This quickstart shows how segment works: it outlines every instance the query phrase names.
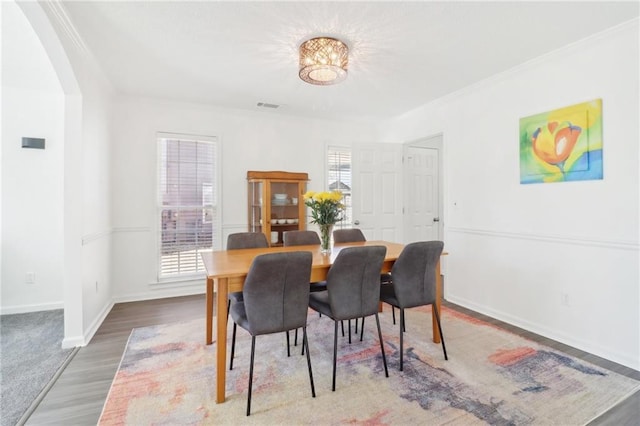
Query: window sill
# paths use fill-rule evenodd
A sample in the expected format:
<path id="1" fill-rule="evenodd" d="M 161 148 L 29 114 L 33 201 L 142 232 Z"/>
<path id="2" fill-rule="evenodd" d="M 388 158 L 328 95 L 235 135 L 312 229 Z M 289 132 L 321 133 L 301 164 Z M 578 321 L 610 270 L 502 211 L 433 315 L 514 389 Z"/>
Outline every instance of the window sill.
<path id="1" fill-rule="evenodd" d="M 197 275 L 191 275 L 187 277 L 175 277 L 159 278 L 157 281 L 148 283 L 153 287 L 163 288 L 180 287 L 185 287 L 190 286 L 195 284 L 202 285 L 206 279 L 206 274 L 199 274 Z"/>

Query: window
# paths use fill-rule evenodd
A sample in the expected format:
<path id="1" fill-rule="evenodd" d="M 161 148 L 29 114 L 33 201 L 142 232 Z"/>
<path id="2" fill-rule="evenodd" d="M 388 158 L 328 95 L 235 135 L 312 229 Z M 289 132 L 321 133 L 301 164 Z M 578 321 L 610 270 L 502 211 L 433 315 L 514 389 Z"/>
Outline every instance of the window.
<path id="1" fill-rule="evenodd" d="M 200 251 L 213 249 L 218 212 L 216 184 L 217 168 L 217 138 L 166 134 L 159 133 L 158 138 L 159 164 L 158 183 L 159 248 L 159 278 L 181 277 L 203 273 L 204 269 L 200 256 Z"/>
<path id="2" fill-rule="evenodd" d="M 328 173 L 327 171 L 328 181 L 327 183 L 329 191 L 338 190 L 342 191 L 344 197 L 343 201 L 345 208 L 343 220 L 335 224 L 336 228 L 352 228 L 352 195 L 351 191 L 352 179 L 351 156 L 351 149 L 343 147 L 334 147 L 330 146 L 328 149 Z"/>

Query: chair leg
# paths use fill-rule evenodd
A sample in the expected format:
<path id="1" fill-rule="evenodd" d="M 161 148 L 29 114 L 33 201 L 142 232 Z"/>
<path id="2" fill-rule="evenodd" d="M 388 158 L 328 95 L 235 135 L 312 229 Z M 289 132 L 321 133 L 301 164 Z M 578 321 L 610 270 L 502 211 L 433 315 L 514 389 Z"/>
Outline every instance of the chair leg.
<path id="1" fill-rule="evenodd" d="M 231 300 L 229 299 L 228 299 L 227 308 L 227 322 L 228 324 L 228 320 L 230 311 Z"/>
<path id="2" fill-rule="evenodd" d="M 289 331 L 286 331 L 287 349 L 287 356 L 290 357 L 290 338 Z"/>
<path id="3" fill-rule="evenodd" d="M 360 330 L 360 341 L 363 341 L 364 322 L 365 318 L 364 316 L 362 319 L 362 322 Z"/>
<path id="4" fill-rule="evenodd" d="M 358 330 L 358 321 L 356 318 L 355 325 L 355 332 L 357 336 Z"/>
<path id="5" fill-rule="evenodd" d="M 233 366 L 234 357 L 235 351 L 235 347 L 236 335 L 237 325 L 234 321 L 232 337 L 232 345 L 230 357 L 230 365 L 229 369 L 232 370 Z"/>
<path id="6" fill-rule="evenodd" d="M 249 416 L 250 414 L 251 402 L 252 388 L 253 372 L 254 363 L 255 345 L 256 337 L 252 335 L 252 346 L 251 350 L 250 369 L 249 382 L 248 387 L 247 414 L 245 415 Z"/>
<path id="7" fill-rule="evenodd" d="M 295 330 L 294 339 L 294 346 L 297 346 L 298 331 L 297 327 Z"/>
<path id="8" fill-rule="evenodd" d="M 332 387 L 332 391 L 335 391 L 336 383 L 336 373 L 337 351 L 337 344 L 338 326 L 338 322 L 339 321 L 335 320 L 334 341 L 333 365 L 333 374 Z"/>
<path id="9" fill-rule="evenodd" d="M 403 349 L 404 321 L 405 316 L 404 315 L 404 309 L 400 307 L 400 361 L 400 366 L 399 370 L 403 372 Z"/>
<path id="10" fill-rule="evenodd" d="M 308 345 L 308 340 L 306 331 L 306 327 L 303 327 L 303 345 L 302 343 L 303 348 L 306 347 L 307 359 L 309 374 L 311 389 L 312 393 L 312 397 L 316 397 L 314 384 L 311 365 L 310 356 Z"/>
<path id="11" fill-rule="evenodd" d="M 392 306 L 392 313 L 393 325 L 397 324 L 396 323 L 395 308 L 392 304 L 391 308 Z"/>
<path id="12" fill-rule="evenodd" d="M 348 343 L 351 344 L 351 320 L 348 320 Z"/>
<path id="13" fill-rule="evenodd" d="M 443 350 L 445 360 L 448 360 L 444 339 L 442 331 L 441 324 L 439 316 L 435 307 L 435 305 L 432 305 L 436 319 L 437 324 L 440 336 L 441 343 Z"/>
<path id="14" fill-rule="evenodd" d="M 401 308 L 399 308 L 401 312 L 401 330 L 404 332 L 406 332 L 406 325 L 405 314 L 405 310 Z"/>
<path id="15" fill-rule="evenodd" d="M 386 359 L 384 348 L 384 345 L 382 337 L 380 323 L 378 314 L 376 311 L 375 315 L 377 326 L 382 355 L 385 372 L 385 376 L 389 378 Z"/>
<path id="16" fill-rule="evenodd" d="M 341 321 L 342 337 L 346 336 L 345 335 L 344 329 L 344 325 L 343 321 Z"/>

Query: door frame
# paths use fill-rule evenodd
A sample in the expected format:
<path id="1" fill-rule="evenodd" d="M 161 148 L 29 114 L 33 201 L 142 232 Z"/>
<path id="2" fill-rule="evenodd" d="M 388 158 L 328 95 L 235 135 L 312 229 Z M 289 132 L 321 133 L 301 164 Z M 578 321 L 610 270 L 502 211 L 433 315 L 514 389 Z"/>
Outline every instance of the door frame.
<path id="1" fill-rule="evenodd" d="M 407 142 L 403 144 L 403 159 L 408 155 L 408 148 L 412 147 L 436 149 L 438 152 L 438 215 L 440 219 L 438 223 L 438 234 L 440 240 L 444 240 L 444 224 L 445 220 L 444 215 L 444 161 L 443 143 L 444 137 L 442 132 Z M 403 209 L 403 234 L 406 235 L 406 227 L 408 222 L 406 209 Z M 406 168 L 403 168 L 403 178 L 406 185 L 409 185 L 410 179 L 408 179 Z M 407 193 L 411 193 L 409 187 L 405 185 L 405 191 L 402 197 L 406 200 Z"/>

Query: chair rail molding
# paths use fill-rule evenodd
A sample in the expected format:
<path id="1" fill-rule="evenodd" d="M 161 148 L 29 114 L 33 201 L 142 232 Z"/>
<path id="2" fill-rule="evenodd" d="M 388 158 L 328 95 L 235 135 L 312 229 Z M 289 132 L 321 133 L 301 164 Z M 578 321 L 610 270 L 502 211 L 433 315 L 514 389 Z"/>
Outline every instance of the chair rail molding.
<path id="1" fill-rule="evenodd" d="M 104 238 L 110 237 L 112 235 L 113 231 L 112 229 L 107 229 L 105 230 L 96 232 L 83 235 L 82 238 L 82 245 L 84 246 L 101 239 Z"/>
<path id="2" fill-rule="evenodd" d="M 141 233 L 152 232 L 152 227 L 114 227 L 103 230 L 87 234 L 82 236 L 82 244 L 83 246 L 103 238 L 109 237 L 115 234 L 126 233 Z"/>
<path id="3" fill-rule="evenodd" d="M 620 240 L 610 240 L 591 238 L 578 237 L 567 235 L 554 235 L 548 234 L 526 233 L 500 231 L 483 229 L 464 228 L 454 227 L 447 227 L 445 232 L 486 236 L 500 238 L 506 238 L 524 240 L 546 241 L 547 242 L 583 246 L 588 246 L 608 248 L 624 250 L 640 251 L 640 242 Z"/>

